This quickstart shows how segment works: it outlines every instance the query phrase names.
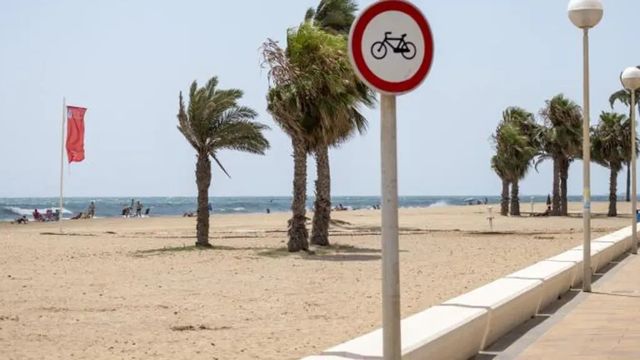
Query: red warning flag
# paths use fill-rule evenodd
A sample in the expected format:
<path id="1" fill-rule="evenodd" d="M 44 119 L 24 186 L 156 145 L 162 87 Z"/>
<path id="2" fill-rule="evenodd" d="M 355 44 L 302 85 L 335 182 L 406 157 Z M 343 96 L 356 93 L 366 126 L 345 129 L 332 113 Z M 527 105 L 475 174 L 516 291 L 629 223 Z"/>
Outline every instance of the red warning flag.
<path id="1" fill-rule="evenodd" d="M 67 106 L 67 133 L 66 146 L 68 161 L 69 163 L 74 162 L 80 162 L 85 159 L 84 148 L 84 116 L 87 109 L 81 107 Z"/>

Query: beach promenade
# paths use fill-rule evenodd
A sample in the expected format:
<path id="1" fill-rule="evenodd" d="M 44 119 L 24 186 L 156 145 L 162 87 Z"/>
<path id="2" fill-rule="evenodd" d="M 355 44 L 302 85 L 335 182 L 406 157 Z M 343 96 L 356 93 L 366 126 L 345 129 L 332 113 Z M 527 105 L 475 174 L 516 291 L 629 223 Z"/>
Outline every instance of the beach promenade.
<path id="1" fill-rule="evenodd" d="M 549 306 L 549 314 L 541 315 L 542 320 L 534 328 L 527 324 L 500 340 L 490 349 L 476 359 L 521 359 L 525 360 L 544 359 L 640 359 L 640 283 L 637 276 L 640 271 L 640 258 L 636 255 L 627 255 L 611 265 L 605 273 L 596 275 L 592 293 L 584 293 L 574 290 L 570 300 Z M 518 340 L 507 346 L 502 345 L 511 337 L 518 337 Z M 529 323 L 535 323 L 540 320 L 533 319 Z"/>

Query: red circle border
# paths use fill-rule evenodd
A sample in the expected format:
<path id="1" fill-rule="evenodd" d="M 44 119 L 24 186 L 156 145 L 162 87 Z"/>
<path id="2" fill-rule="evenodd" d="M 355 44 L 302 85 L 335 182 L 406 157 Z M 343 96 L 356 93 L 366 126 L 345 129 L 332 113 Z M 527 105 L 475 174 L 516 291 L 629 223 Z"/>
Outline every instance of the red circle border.
<path id="1" fill-rule="evenodd" d="M 411 3 L 403 0 L 383 0 L 375 3 L 365 9 L 355 22 L 351 30 L 349 46 L 352 60 L 357 71 L 365 81 L 380 92 L 392 94 L 400 94 L 408 92 L 418 87 L 427 76 L 433 62 L 434 46 L 432 33 L 428 22 L 420 10 Z M 417 23 L 421 30 L 424 41 L 424 57 L 421 65 L 414 75 L 409 79 L 399 82 L 392 82 L 384 80 L 373 73 L 366 63 L 362 51 L 362 44 L 364 32 L 367 26 L 376 16 L 387 11 L 397 11 L 402 12 L 408 15 Z"/>

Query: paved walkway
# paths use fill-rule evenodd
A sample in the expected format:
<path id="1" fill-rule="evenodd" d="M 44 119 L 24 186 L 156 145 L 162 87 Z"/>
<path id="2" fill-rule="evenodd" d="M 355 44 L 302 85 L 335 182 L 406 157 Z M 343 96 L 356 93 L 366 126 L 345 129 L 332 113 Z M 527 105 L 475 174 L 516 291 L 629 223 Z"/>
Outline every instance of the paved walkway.
<path id="1" fill-rule="evenodd" d="M 581 293 L 569 302 L 554 315 L 539 324 L 502 353 L 498 352 L 497 358 L 513 358 L 529 360 L 537 359 L 640 359 L 640 255 L 630 255 L 614 266 L 599 280 L 593 283 L 591 294 Z"/>

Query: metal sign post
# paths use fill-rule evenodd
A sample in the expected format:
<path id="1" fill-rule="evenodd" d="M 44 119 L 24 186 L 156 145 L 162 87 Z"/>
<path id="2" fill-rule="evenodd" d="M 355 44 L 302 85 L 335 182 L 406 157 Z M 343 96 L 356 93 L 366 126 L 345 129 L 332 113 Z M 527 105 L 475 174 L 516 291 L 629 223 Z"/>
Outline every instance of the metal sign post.
<path id="1" fill-rule="evenodd" d="M 383 355 L 385 360 L 400 360 L 402 355 L 401 338 L 399 267 L 397 149 L 396 120 L 396 95 L 406 93 L 418 87 L 430 70 L 433 58 L 433 40 L 429 24 L 421 11 L 408 1 L 400 0 L 383 0 L 375 3 L 364 10 L 354 22 L 349 37 L 349 55 L 355 71 L 361 80 L 381 94 L 381 127 L 382 217 L 381 221 L 382 261 L 382 271 Z"/>
<path id="2" fill-rule="evenodd" d="M 381 95 L 381 145 L 382 215 L 381 233 L 382 239 L 382 274 L 383 338 L 383 347 L 384 359 L 400 359 L 401 350 L 400 327 L 400 300 L 399 267 L 398 219 L 397 152 L 396 117 L 396 95 Z"/>

